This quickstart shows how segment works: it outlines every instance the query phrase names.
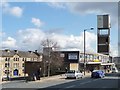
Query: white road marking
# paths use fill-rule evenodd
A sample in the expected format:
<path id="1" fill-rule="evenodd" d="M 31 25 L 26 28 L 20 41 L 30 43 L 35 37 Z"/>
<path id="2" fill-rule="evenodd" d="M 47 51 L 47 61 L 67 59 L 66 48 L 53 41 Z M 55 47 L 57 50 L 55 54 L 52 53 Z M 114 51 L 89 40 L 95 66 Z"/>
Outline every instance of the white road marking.
<path id="1" fill-rule="evenodd" d="M 104 77 L 106 78 L 102 78 L 105 79 L 120 79 L 120 77 Z"/>

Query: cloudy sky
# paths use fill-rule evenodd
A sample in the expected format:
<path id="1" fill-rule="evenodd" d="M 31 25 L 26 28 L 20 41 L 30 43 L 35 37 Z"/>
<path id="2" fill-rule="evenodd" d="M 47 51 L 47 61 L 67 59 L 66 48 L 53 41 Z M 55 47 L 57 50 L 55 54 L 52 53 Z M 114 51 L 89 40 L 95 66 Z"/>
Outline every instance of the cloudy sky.
<path id="1" fill-rule="evenodd" d="M 78 50 L 83 51 L 83 31 L 84 29 L 88 29 L 92 27 L 94 27 L 94 31 L 87 31 L 86 34 L 86 43 L 87 51 L 90 52 L 96 52 L 97 46 L 97 15 L 109 14 L 110 15 L 111 25 L 111 31 L 110 42 L 111 40 L 110 47 L 110 51 L 112 55 L 116 56 L 118 51 L 118 2 L 54 2 L 55 0 L 51 2 L 41 2 L 41 0 L 35 0 L 31 2 L 11 2 L 5 1 L 7 2 L 2 2 L 0 6 L 2 22 L 0 22 L 2 26 L 0 26 L 1 27 L 0 36 L 3 40 L 0 40 L 0 44 L 2 49 L 8 48 L 12 49 L 25 50 L 34 50 L 39 49 L 41 48 L 40 44 L 43 39 L 49 38 L 57 42 L 63 50 Z"/>

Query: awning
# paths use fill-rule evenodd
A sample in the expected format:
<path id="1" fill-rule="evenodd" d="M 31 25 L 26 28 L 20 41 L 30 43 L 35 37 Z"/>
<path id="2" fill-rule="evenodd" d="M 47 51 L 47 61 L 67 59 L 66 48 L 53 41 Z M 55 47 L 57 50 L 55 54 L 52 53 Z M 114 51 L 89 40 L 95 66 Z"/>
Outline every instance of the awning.
<path id="1" fill-rule="evenodd" d="M 101 64 L 101 62 L 87 62 L 87 64 Z"/>
<path id="2" fill-rule="evenodd" d="M 100 65 L 114 65 L 114 63 L 103 63 Z"/>
<path id="3" fill-rule="evenodd" d="M 94 62 L 100 62 L 100 60 L 99 59 L 95 59 L 95 60 L 92 61 Z"/>

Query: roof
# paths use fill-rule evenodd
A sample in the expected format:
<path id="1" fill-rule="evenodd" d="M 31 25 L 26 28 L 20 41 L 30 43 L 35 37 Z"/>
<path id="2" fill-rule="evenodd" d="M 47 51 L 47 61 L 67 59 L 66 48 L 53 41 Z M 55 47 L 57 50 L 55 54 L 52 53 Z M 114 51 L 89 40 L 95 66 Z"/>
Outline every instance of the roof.
<path id="1" fill-rule="evenodd" d="M 0 50 L 0 56 L 3 57 L 14 57 L 12 56 L 17 55 L 21 57 L 34 58 L 36 58 L 41 55 L 40 53 L 36 53 L 31 51 L 23 51 L 9 50 Z"/>
<path id="2" fill-rule="evenodd" d="M 0 50 L 0 56 L 5 57 L 10 57 L 14 56 L 14 52 L 9 50 Z"/>

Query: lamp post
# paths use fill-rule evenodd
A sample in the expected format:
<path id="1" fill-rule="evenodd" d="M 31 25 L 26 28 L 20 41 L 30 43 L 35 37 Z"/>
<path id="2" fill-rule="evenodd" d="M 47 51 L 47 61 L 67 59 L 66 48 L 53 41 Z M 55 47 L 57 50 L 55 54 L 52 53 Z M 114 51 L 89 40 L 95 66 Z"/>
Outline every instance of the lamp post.
<path id="1" fill-rule="evenodd" d="M 93 30 L 95 28 L 92 28 L 88 29 L 84 29 L 84 74 L 85 76 L 86 64 L 85 56 L 86 50 L 86 45 L 85 32 L 88 30 Z"/>
<path id="2" fill-rule="evenodd" d="M 48 59 L 49 57 L 48 66 L 48 78 L 50 75 L 50 71 L 51 65 L 50 67 L 51 62 L 50 58 L 51 60 L 50 56 L 50 52 L 49 50 L 49 54 Z"/>
<path id="3" fill-rule="evenodd" d="M 7 58 L 7 62 L 8 60 L 7 65 L 7 79 L 9 82 L 9 58 Z"/>
<path id="4" fill-rule="evenodd" d="M 9 56 L 10 52 L 8 51 L 7 50 L 8 56 L 8 58 L 6 58 L 7 60 L 7 80 L 8 82 L 10 77 L 9 76 L 10 72 L 9 67 L 10 69 L 10 56 Z"/>

